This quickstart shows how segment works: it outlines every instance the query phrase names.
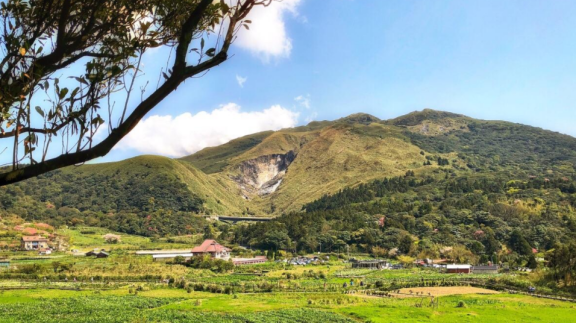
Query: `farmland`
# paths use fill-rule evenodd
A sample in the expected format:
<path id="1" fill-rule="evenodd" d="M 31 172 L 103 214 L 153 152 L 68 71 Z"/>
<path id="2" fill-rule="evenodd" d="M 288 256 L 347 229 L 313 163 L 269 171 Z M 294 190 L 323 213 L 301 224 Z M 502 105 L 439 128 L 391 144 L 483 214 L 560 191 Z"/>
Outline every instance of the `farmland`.
<path id="1" fill-rule="evenodd" d="M 444 274 L 432 269 L 371 270 L 350 268 L 350 264 L 332 255 L 326 255 L 330 260 L 320 263 L 301 266 L 270 262 L 265 264 L 237 267 L 231 272 L 217 273 L 207 269 L 194 269 L 178 264 L 152 261 L 149 256 L 136 256 L 133 251 L 137 246 L 156 247 L 178 247 L 180 242 L 151 241 L 147 238 L 127 237 L 123 243 L 111 247 L 111 257 L 102 259 L 72 256 L 63 252 L 44 259 L 15 260 L 16 267 L 25 268 L 34 266 L 34 272 L 12 270 L 0 273 L 0 322 L 44 321 L 49 322 L 311 322 L 459 322 L 464 319 L 468 322 L 516 322 L 527 321 L 550 322 L 569 322 L 576 314 L 575 303 L 540 298 L 494 290 L 500 287 L 496 283 L 487 289 L 470 286 L 477 283 L 514 281 L 528 284 L 527 278 L 516 274 L 482 275 L 458 275 Z M 88 250 L 97 240 L 90 234 L 72 232 L 78 244 Z"/>
<path id="2" fill-rule="evenodd" d="M 3 291 L 0 300 L 1 322 L 16 322 L 36 320 L 46 322 L 150 322 L 181 322 L 193 320 L 197 322 L 380 322 L 458 322 L 464 319 L 468 322 L 483 322 L 489 320 L 495 322 L 570 322 L 576 313 L 574 306 L 570 303 L 539 299 L 527 296 L 503 294 L 487 295 L 452 295 L 440 297 L 438 307 L 429 307 L 427 299 L 420 308 L 421 300 L 412 298 L 387 298 L 365 297 L 335 293 L 273 293 L 224 295 L 202 292 L 188 292 L 182 289 L 160 288 L 142 291 L 134 295 L 127 286 L 118 289 L 69 291 L 40 289 Z"/>
<path id="3" fill-rule="evenodd" d="M 470 322 L 514 322 L 527 321 L 550 322 L 569 322 L 576 312 L 572 302 L 540 298 L 522 294 L 538 275 L 516 272 L 491 275 L 481 274 L 460 275 L 443 273 L 433 268 L 410 268 L 394 270 L 354 269 L 343 254 L 330 254 L 314 255 L 324 260 L 303 266 L 271 261 L 263 264 L 235 267 L 232 271 L 219 272 L 209 268 L 198 269 L 170 261 L 153 261 L 151 256 L 137 256 L 134 251 L 141 249 L 176 249 L 189 247 L 202 241 L 202 235 L 163 238 L 159 239 L 123 234 L 121 242 L 111 244 L 103 241 L 102 236 L 109 231 L 98 228 L 78 227 L 57 230 L 58 234 L 67 235 L 77 253 L 59 252 L 41 257 L 31 252 L 2 251 L 2 256 L 11 259 L 11 268 L 0 272 L 0 322 L 44 321 L 49 322 L 287 322 L 459 322 L 463 319 Z M 110 257 L 101 259 L 77 255 L 95 248 L 103 248 L 110 252 Z M 236 250 L 248 256 L 264 254 L 260 251 Z M 539 292 L 551 295 L 556 295 L 541 285 Z M 355 254 L 359 258 L 370 258 L 364 254 Z"/>

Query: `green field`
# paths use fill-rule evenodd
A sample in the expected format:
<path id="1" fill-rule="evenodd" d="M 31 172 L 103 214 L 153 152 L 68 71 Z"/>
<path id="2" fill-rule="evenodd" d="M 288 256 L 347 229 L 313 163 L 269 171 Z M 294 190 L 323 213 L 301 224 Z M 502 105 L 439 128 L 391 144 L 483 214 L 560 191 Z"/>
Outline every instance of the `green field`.
<path id="1" fill-rule="evenodd" d="M 200 235 L 154 238 L 123 234 L 121 243 L 109 244 L 104 242 L 101 236 L 110 230 L 90 227 L 80 227 L 71 229 L 58 229 L 59 233 L 70 237 L 71 248 L 87 251 L 96 248 L 104 248 L 110 252 L 110 257 L 100 259 L 75 255 L 68 252 L 57 252 L 49 256 L 40 257 L 30 252 L 2 251 L 0 255 L 11 259 L 11 268 L 0 272 L 0 322 L 191 322 L 425 322 L 572 322 L 576 316 L 576 303 L 508 293 L 507 289 L 522 292 L 539 278 L 540 272 L 529 274 L 516 272 L 491 275 L 466 275 L 446 274 L 431 268 L 414 268 L 395 270 L 352 269 L 350 263 L 332 254 L 321 255 L 321 259 L 330 259 L 322 263 L 297 266 L 279 262 L 239 267 L 223 272 L 208 268 L 194 268 L 181 264 L 151 260 L 151 256 L 137 256 L 134 251 L 141 249 L 172 249 L 187 248 L 203 239 Z M 557 295 L 558 292 L 539 285 L 538 292 Z M 412 293 L 412 288 L 427 291 L 422 294 Z M 356 254 L 362 259 L 368 255 Z"/>
<path id="2" fill-rule="evenodd" d="M 427 298 L 423 301 L 419 298 L 398 299 L 354 296 L 337 293 L 273 293 L 224 295 L 201 292 L 188 293 L 184 290 L 163 288 L 139 292 L 136 296 L 130 293 L 128 287 L 103 291 L 67 291 L 47 289 L 13 290 L 3 291 L 0 297 L 0 322 L 40 321 L 45 322 L 180 322 L 193 320 L 199 322 L 406 322 L 572 322 L 576 314 L 575 306 L 571 303 L 539 299 L 535 297 L 504 294 L 488 295 L 459 295 L 438 297 L 438 307 L 431 307 Z"/>

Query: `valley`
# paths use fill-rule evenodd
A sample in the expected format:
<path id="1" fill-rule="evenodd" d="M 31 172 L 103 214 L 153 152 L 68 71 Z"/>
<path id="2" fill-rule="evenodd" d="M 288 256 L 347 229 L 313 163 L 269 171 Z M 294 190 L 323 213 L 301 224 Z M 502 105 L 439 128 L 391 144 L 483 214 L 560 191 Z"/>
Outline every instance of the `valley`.
<path id="1" fill-rule="evenodd" d="M 199 322 L 267 322 L 272 316 L 280 322 L 304 321 L 367 322 L 458 321 L 465 317 L 473 321 L 538 320 L 551 323 L 550 309 L 563 318 L 574 316 L 571 300 L 576 293 L 574 257 L 576 233 L 576 139 L 558 133 L 507 122 L 478 120 L 446 112 L 426 110 L 384 121 L 366 114 L 357 114 L 333 121 L 313 122 L 305 126 L 251 135 L 177 159 L 147 155 L 116 162 L 64 168 L 0 189 L 0 260 L 8 269 L 0 269 L 0 309 L 9 315 L 0 321 L 13 322 L 38 319 L 37 309 L 56 301 L 52 314 L 62 322 L 77 320 L 72 311 L 93 313 L 113 302 L 139 309 L 130 312 L 114 307 L 114 315 L 95 315 L 95 322 L 127 322 L 143 316 L 148 321 L 181 321 L 193 319 Z M 173 250 L 185 254 L 206 239 L 217 239 L 237 259 L 266 259 L 264 263 L 241 266 L 209 257 L 155 258 L 136 254 L 139 249 L 168 254 Z M 495 267 L 493 274 L 448 274 L 449 264 Z M 39 242 L 47 241 L 51 253 L 21 250 L 21 238 L 34 235 Z M 356 269 L 357 262 L 385 259 L 386 269 Z M 84 256 L 93 251 L 103 259 Z M 246 312 L 235 310 L 240 301 Z"/>

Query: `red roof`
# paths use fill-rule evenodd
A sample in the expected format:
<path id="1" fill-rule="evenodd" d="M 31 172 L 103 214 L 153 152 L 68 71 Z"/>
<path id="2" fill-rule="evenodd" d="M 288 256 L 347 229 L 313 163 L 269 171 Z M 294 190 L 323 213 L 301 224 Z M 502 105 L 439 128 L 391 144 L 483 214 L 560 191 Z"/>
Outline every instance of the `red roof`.
<path id="1" fill-rule="evenodd" d="M 47 242 L 48 240 L 40 236 L 22 236 L 22 240 L 26 242 L 36 241 L 41 242 Z"/>
<path id="2" fill-rule="evenodd" d="M 190 251 L 193 253 L 213 253 L 231 250 L 227 248 L 219 244 L 219 243 L 212 239 L 207 239 L 199 246 L 195 247 Z"/>

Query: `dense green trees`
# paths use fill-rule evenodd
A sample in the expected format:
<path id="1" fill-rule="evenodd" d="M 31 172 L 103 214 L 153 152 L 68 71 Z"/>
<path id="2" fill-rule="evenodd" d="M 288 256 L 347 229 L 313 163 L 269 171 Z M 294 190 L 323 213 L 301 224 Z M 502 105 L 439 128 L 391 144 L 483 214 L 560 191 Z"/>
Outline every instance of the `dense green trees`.
<path id="1" fill-rule="evenodd" d="M 572 240 L 570 243 L 562 244 L 559 243 L 554 245 L 554 248 L 547 253 L 546 258 L 548 262 L 548 265 L 551 270 L 551 274 L 554 280 L 558 282 L 563 281 L 566 286 L 574 286 L 576 283 L 576 243 Z"/>
<path id="2" fill-rule="evenodd" d="M 406 176 L 378 180 L 343 190 L 333 195 L 327 195 L 305 206 L 303 212 L 286 214 L 274 221 L 235 228 L 234 241 L 250 240 L 253 246 L 268 249 L 281 248 L 316 252 L 321 244 L 324 251 L 345 251 L 347 247 L 370 252 L 375 248 L 390 250 L 397 248 L 399 253 L 415 256 L 432 257 L 442 256 L 463 261 L 498 261 L 507 246 L 515 255 L 502 258 L 515 265 L 528 265 L 533 253 L 532 248 L 544 250 L 551 249 L 556 242 L 567 242 L 576 238 L 574 206 L 574 196 L 570 188 L 574 182 L 573 177 L 560 176 L 546 179 L 529 177 L 515 180 L 511 175 L 503 171 L 497 175 L 445 176 L 450 171 L 438 171 L 437 175 L 418 178 L 409 172 Z M 284 243 L 272 243 L 270 238 L 281 236 Z M 452 252 L 439 250 L 441 246 L 455 246 Z"/>

